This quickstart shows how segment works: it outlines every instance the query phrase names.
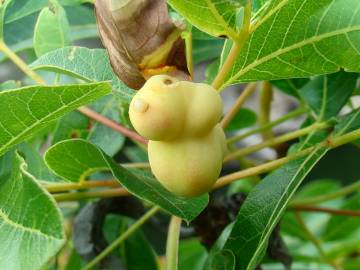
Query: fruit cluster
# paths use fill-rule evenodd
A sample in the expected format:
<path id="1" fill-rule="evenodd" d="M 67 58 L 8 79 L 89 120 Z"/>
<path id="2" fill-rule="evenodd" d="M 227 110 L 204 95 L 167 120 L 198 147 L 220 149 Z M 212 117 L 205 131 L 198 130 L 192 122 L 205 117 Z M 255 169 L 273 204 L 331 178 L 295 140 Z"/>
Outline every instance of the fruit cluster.
<path id="1" fill-rule="evenodd" d="M 222 101 L 217 91 L 207 84 L 184 81 L 165 75 L 158 75 L 150 78 L 132 99 L 129 110 L 130 119 L 137 132 L 149 140 L 148 151 L 150 165 L 153 173 L 161 184 L 167 189 L 177 195 L 188 197 L 197 196 L 209 191 L 219 176 L 226 148 L 224 132 L 218 123 L 222 113 Z"/>

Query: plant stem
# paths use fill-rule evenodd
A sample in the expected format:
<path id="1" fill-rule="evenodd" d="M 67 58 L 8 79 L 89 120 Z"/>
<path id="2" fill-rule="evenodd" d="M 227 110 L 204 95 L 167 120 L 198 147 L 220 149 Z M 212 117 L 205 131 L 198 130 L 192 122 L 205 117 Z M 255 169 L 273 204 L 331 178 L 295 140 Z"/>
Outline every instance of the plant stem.
<path id="1" fill-rule="evenodd" d="M 18 68 L 23 71 L 26 75 L 39 84 L 44 85 L 45 83 L 45 81 L 27 65 L 24 61 L 11 50 L 4 42 L 5 41 L 0 40 L 0 51 L 2 51 Z"/>
<path id="2" fill-rule="evenodd" d="M 329 263 L 334 269 L 338 269 L 338 267 L 332 262 L 328 259 L 322 247 L 320 242 L 316 237 L 316 236 L 312 234 L 312 233 L 307 226 L 301 216 L 299 212 L 295 212 L 295 217 L 297 221 L 300 226 L 304 231 L 308 238 L 310 242 L 312 242 L 318 251 L 320 255 L 324 260 L 325 261 Z"/>
<path id="3" fill-rule="evenodd" d="M 360 129 L 358 129 L 343 135 L 328 139 L 326 143 L 332 148 L 337 147 L 346 143 L 348 143 L 355 140 L 360 138 Z"/>
<path id="4" fill-rule="evenodd" d="M 271 108 L 271 104 L 273 96 L 273 92 L 272 87 L 270 83 L 264 80 L 263 85 L 263 86 L 260 92 L 259 103 L 259 122 L 260 126 L 263 126 L 270 123 Z M 265 130 L 262 131 L 261 134 L 264 141 L 270 139 L 274 137 L 274 133 L 272 131 L 270 127 L 269 129 Z"/>
<path id="5" fill-rule="evenodd" d="M 244 24 L 241 31 L 240 30 L 239 37 L 235 40 L 234 38 L 233 40 L 233 44 L 227 57 L 224 63 L 220 69 L 212 84 L 213 88 L 221 90 L 222 89 L 225 78 L 228 73 L 231 69 L 238 55 L 245 44 L 249 35 L 250 24 L 251 16 L 252 4 L 252 0 L 250 0 L 246 6 L 245 5 L 244 16 Z"/>
<path id="6" fill-rule="evenodd" d="M 324 195 L 316 196 L 308 198 L 294 200 L 289 203 L 289 206 L 296 207 L 311 204 L 316 204 L 327 201 L 335 199 L 349 194 L 357 191 L 360 190 L 360 181 L 357 182 L 352 184 L 345 187 L 335 192 Z"/>
<path id="7" fill-rule="evenodd" d="M 260 150 L 264 148 L 269 147 L 280 144 L 284 142 L 292 140 L 300 137 L 310 133 L 316 130 L 319 130 L 324 129 L 329 127 L 330 126 L 326 123 L 315 123 L 305 128 L 288 133 L 278 137 L 272 138 L 261 143 L 254 145 L 249 146 L 238 150 L 231 153 L 225 157 L 224 162 L 231 160 L 240 156 L 248 155 L 249 154 Z"/>
<path id="8" fill-rule="evenodd" d="M 224 130 L 235 116 L 245 102 L 248 98 L 256 89 L 256 83 L 251 83 L 246 86 L 246 87 L 236 101 L 232 107 L 227 113 L 222 120 L 220 124 Z"/>
<path id="9" fill-rule="evenodd" d="M 77 110 L 86 116 L 116 131 L 117 131 L 125 136 L 130 138 L 143 144 L 147 144 L 147 141 L 137 133 L 125 127 L 120 125 L 114 121 L 105 117 L 90 109 L 86 107 L 81 107 Z M 36 82 L 41 85 L 45 85 L 47 83 L 35 72 L 18 56 L 0 39 L 0 50 L 21 70 L 29 77 Z"/>
<path id="10" fill-rule="evenodd" d="M 228 139 L 226 143 L 230 144 L 234 143 L 254 134 L 258 133 L 273 127 L 282 123 L 288 120 L 299 116 L 307 112 L 308 110 L 307 108 L 301 107 L 281 117 L 274 121 L 258 127 L 241 134 Z"/>
<path id="11" fill-rule="evenodd" d="M 108 127 L 133 140 L 143 144 L 147 145 L 148 141 L 137 133 L 125 127 L 120 125 L 116 122 L 86 107 L 81 107 L 77 110 L 89 118 L 94 120 Z"/>
<path id="12" fill-rule="evenodd" d="M 253 167 L 240 171 L 236 172 L 220 177 L 216 182 L 213 189 L 217 189 L 229 184 L 235 181 L 254 176 L 270 171 L 279 167 L 287 163 L 292 160 L 296 159 L 310 153 L 317 148 L 325 147 L 334 148 L 360 138 L 360 129 L 359 129 L 338 137 L 328 139 L 311 147 L 305 149 L 297 153 L 278 159 Z M 131 194 L 126 192 L 121 188 L 117 189 L 114 189 L 91 192 L 74 193 L 66 194 L 56 194 L 52 196 L 58 201 L 66 201 L 77 200 L 85 198 L 111 197 L 120 196 L 126 196 Z M 343 212 L 346 210 L 337 210 Z M 301 208 L 305 211 L 305 208 Z M 314 207 L 311 209 L 315 209 Z"/>
<path id="13" fill-rule="evenodd" d="M 79 192 L 70 193 L 58 194 L 54 194 L 53 197 L 57 202 L 71 201 L 75 201 L 83 199 L 98 198 L 103 198 L 116 197 L 127 196 L 131 195 L 126 189 L 122 188 L 112 188 L 110 189 L 93 191 Z"/>
<path id="14" fill-rule="evenodd" d="M 236 59 L 236 58 L 240 51 L 242 46 L 237 42 L 233 41 L 233 44 L 230 50 L 229 54 L 226 59 L 223 65 L 220 69 L 217 75 L 212 83 L 212 86 L 216 89 L 221 89 L 222 86 L 226 76 L 232 67 Z"/>
<path id="15" fill-rule="evenodd" d="M 291 211 L 311 212 L 319 212 L 337 215 L 350 216 L 356 217 L 360 217 L 360 211 L 349 210 L 337 209 L 327 208 L 323 207 L 319 207 L 307 205 L 304 205 L 300 206 L 291 206 L 287 209 Z"/>
<path id="16" fill-rule="evenodd" d="M 217 189 L 229 184 L 237 180 L 243 179 L 251 176 L 258 175 L 263 173 L 268 172 L 285 164 L 294 159 L 300 157 L 299 153 L 296 155 L 290 155 L 286 157 L 274 160 L 260 165 L 243 170 L 223 176 L 218 179 L 215 184 L 213 188 L 213 189 Z M 307 151 L 308 154 L 311 151 Z M 306 153 L 301 153 L 304 154 Z"/>
<path id="17" fill-rule="evenodd" d="M 87 270 L 91 269 L 95 266 L 103 259 L 108 255 L 123 242 L 133 233 L 138 229 L 147 221 L 153 216 L 154 216 L 159 209 L 159 207 L 158 206 L 154 206 L 131 226 L 123 233 L 122 233 L 118 239 L 117 239 L 112 243 L 104 250 L 97 256 L 85 266 L 82 270 Z"/>
<path id="18" fill-rule="evenodd" d="M 74 190 L 84 189 L 100 187 L 119 187 L 119 182 L 115 180 L 99 180 L 95 181 L 87 181 L 80 183 L 60 183 L 48 184 L 44 185 L 44 186 L 48 192 L 53 193 L 69 191 Z"/>
<path id="19" fill-rule="evenodd" d="M 305 149 L 297 153 L 278 159 L 244 170 L 240 171 L 220 177 L 216 182 L 213 188 L 214 189 L 220 188 L 233 182 L 237 180 L 267 172 L 287 163 L 292 160 L 296 159 L 310 153 L 317 148 L 326 147 L 330 148 L 334 148 L 350 142 L 360 138 L 360 128 L 344 135 L 339 136 L 330 138 L 311 147 Z"/>
<path id="20" fill-rule="evenodd" d="M 167 239 L 166 252 L 166 259 L 165 270 L 177 270 L 178 268 L 178 254 L 179 238 L 182 219 L 176 216 L 172 216 L 170 223 L 169 228 Z"/>

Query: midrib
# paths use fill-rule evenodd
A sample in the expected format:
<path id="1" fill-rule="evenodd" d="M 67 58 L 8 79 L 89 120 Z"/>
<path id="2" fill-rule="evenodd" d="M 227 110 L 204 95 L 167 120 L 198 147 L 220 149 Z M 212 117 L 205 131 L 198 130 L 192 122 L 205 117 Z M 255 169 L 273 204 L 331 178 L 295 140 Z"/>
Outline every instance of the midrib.
<path id="1" fill-rule="evenodd" d="M 288 47 L 282 48 L 266 56 L 255 61 L 241 70 L 233 76 L 228 79 L 225 84 L 225 85 L 229 85 L 236 80 L 241 76 L 245 74 L 250 70 L 265 62 L 273 59 L 281 55 L 310 44 L 318 42 L 326 38 L 327 38 L 355 31 L 360 31 L 360 25 L 356 25 L 358 26 L 344 28 L 339 30 L 334 31 L 322 34 L 323 35 L 314 36 L 308 39 L 302 41 L 298 43 L 292 45 Z"/>

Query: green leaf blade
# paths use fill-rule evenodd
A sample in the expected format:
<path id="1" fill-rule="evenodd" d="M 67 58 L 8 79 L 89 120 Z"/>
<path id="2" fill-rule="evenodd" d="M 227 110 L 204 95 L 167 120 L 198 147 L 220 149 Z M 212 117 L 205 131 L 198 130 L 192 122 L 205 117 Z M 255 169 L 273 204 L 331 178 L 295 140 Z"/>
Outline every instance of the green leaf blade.
<path id="1" fill-rule="evenodd" d="M 216 37 L 225 36 L 229 36 L 236 40 L 237 36 L 237 14 L 242 5 L 241 1 L 202 0 L 192 1 L 170 0 L 169 2 L 172 7 L 180 13 L 195 26 L 205 32 Z"/>
<path id="2" fill-rule="evenodd" d="M 332 216 L 329 221 L 325 230 L 324 234 L 323 239 L 327 241 L 334 241 L 342 239 L 350 236 L 355 233 L 359 231 L 360 225 L 360 219 L 349 216 Z M 341 207 L 341 209 L 349 210 L 353 210 L 355 211 L 360 209 L 360 193 L 358 192 L 349 198 Z"/>
<path id="3" fill-rule="evenodd" d="M 70 44 L 70 26 L 66 16 L 65 10 L 61 6 L 55 2 L 50 1 L 49 6 L 44 8 L 39 14 L 35 28 L 34 35 L 34 49 L 38 57 L 46 53 L 54 50 L 60 48 L 64 47 Z"/>
<path id="4" fill-rule="evenodd" d="M 226 80 L 225 86 L 240 82 L 282 79 L 300 77 L 308 77 L 314 75 L 333 73 L 342 68 L 348 71 L 359 72 L 360 50 L 359 46 L 360 34 L 360 2 L 356 0 L 322 0 L 316 1 L 290 0 L 272 1 L 266 15 L 258 22 L 239 56 L 237 58 L 233 68 Z M 279 36 L 282 37 L 279 42 Z"/>
<path id="5" fill-rule="evenodd" d="M 312 80 L 300 89 L 299 92 L 300 95 L 303 99 L 311 108 L 318 116 L 319 120 L 329 119 L 330 118 L 336 116 L 349 99 L 355 89 L 358 76 L 358 74 L 354 73 L 349 73 L 341 71 L 336 73 L 328 75 L 318 77 Z"/>
<path id="6" fill-rule="evenodd" d="M 36 70 L 47 70 L 62 73 L 88 81 L 94 82 L 101 81 L 112 81 L 115 93 L 119 98 L 121 100 L 129 104 L 135 92 L 129 88 L 121 81 L 117 77 L 112 70 L 106 51 L 101 49 L 91 49 L 74 46 L 56 50 L 44 55 L 31 64 L 31 67 Z"/>
<path id="7" fill-rule="evenodd" d="M 223 250 L 229 249 L 234 253 L 237 260 L 237 269 L 242 269 L 253 270 L 261 260 L 269 238 L 273 228 L 275 227 L 284 211 L 288 202 L 299 186 L 303 179 L 321 157 L 327 152 L 327 148 L 321 148 L 315 150 L 307 156 L 293 161 L 272 173 L 261 181 L 250 193 L 245 202 L 242 206 L 230 235 L 225 244 Z"/>
<path id="8" fill-rule="evenodd" d="M 171 214 L 178 216 L 187 221 L 190 221 L 198 215 L 206 206 L 208 202 L 208 195 L 204 195 L 196 198 L 185 198 L 174 195 L 162 187 L 160 183 L 147 173 L 132 170 L 131 172 L 119 165 L 94 145 L 86 141 L 80 139 L 61 141 L 47 150 L 45 160 L 49 168 L 57 175 L 65 179 L 73 181 L 79 181 L 94 172 L 105 169 L 110 170 L 113 175 L 121 184 L 125 188 L 131 193 L 139 198 L 158 205 Z"/>
<path id="9" fill-rule="evenodd" d="M 36 181 L 26 170 L 26 165 L 23 159 L 17 154 L 10 153 L 11 170 L 4 174 L 0 175 L 0 191 L 2 195 L 0 198 L 0 224 L 1 228 L 0 239 L 0 251 L 4 256 L 0 260 L 0 268 L 12 270 L 21 269 L 37 270 L 43 266 L 49 259 L 55 255 L 65 242 L 64 232 L 62 226 L 62 220 L 60 212 L 57 208 L 52 197 L 39 186 Z"/>
<path id="10" fill-rule="evenodd" d="M 33 86 L 10 90 L 0 92 L 0 155 L 7 151 L 11 147 L 28 138 L 46 126 L 54 120 L 75 109 L 80 106 L 87 104 L 111 92 L 111 87 L 109 83 L 101 82 L 103 83 L 97 83 L 78 85 L 54 86 Z"/>

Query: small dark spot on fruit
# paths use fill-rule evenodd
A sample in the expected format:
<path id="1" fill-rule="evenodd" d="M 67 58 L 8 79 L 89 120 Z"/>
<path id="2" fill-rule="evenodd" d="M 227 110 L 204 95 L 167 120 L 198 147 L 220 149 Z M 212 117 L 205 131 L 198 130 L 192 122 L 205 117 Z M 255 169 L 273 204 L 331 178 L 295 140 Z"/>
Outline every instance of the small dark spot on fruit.
<path id="1" fill-rule="evenodd" d="M 169 85 L 173 83 L 174 82 L 170 79 L 165 79 L 164 82 L 164 84 Z"/>

